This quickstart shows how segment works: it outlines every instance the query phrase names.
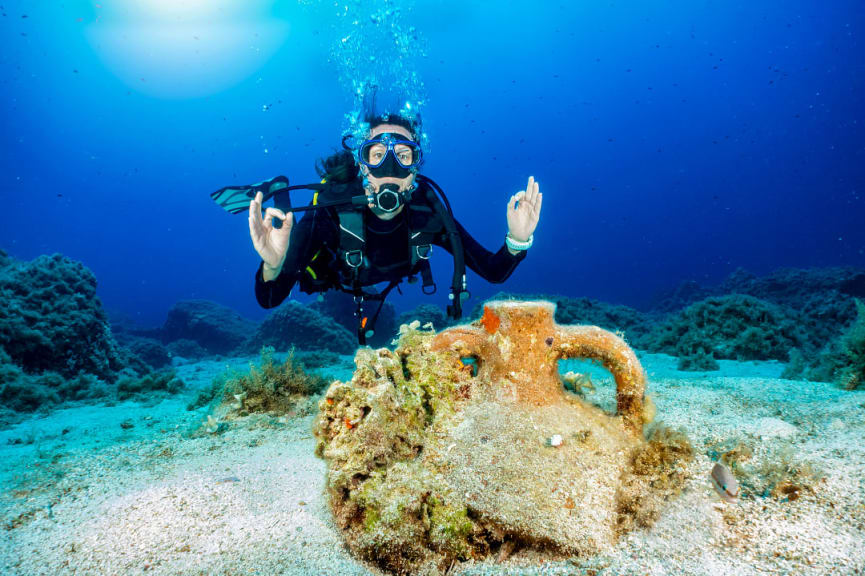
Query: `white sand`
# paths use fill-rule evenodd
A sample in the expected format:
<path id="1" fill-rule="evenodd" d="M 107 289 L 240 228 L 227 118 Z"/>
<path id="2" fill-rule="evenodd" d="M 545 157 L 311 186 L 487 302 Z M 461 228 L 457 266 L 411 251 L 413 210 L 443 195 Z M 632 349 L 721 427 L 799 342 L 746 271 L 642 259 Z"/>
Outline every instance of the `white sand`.
<path id="1" fill-rule="evenodd" d="M 180 367 L 180 375 L 194 390 L 151 406 L 138 402 L 71 408 L 0 431 L 0 521 L 0 573 L 5 575 L 120 574 L 380 574 L 350 556 L 333 524 L 323 495 L 325 464 L 313 456 L 312 416 L 278 420 L 256 418 L 234 423 L 222 434 L 195 436 L 207 410 L 185 411 L 186 403 L 226 366 L 212 362 Z M 642 357 L 650 376 L 650 392 L 657 406 L 659 420 L 687 431 L 697 454 L 685 492 L 671 503 L 653 529 L 632 532 L 610 553 L 591 559 L 555 559 L 519 552 L 506 563 L 466 563 L 451 572 L 465 574 L 754 575 L 777 574 L 865 574 L 865 392 L 845 392 L 828 384 L 780 381 L 781 364 L 723 362 L 720 373 L 676 373 L 675 360 L 658 354 Z M 793 502 L 760 497 L 743 498 L 737 505 L 723 504 L 707 482 L 712 463 L 706 452 L 712 442 L 739 438 L 752 445 L 756 458 L 784 458 L 809 464 L 824 477 Z M 608 376 L 596 374 L 597 391 L 588 397 L 608 407 L 613 396 Z M 134 427 L 124 430 L 119 424 L 128 419 Z"/>

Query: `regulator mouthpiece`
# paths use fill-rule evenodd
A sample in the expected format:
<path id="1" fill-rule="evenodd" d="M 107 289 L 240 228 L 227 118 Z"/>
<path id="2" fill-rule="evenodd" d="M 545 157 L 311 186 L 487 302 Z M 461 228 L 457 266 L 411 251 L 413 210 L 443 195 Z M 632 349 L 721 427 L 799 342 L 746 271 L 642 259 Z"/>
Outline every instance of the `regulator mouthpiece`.
<path id="1" fill-rule="evenodd" d="M 384 212 L 392 212 L 398 209 L 403 203 L 402 195 L 399 191 L 399 186 L 395 184 L 384 184 L 379 187 L 378 192 L 374 196 L 374 205 Z"/>

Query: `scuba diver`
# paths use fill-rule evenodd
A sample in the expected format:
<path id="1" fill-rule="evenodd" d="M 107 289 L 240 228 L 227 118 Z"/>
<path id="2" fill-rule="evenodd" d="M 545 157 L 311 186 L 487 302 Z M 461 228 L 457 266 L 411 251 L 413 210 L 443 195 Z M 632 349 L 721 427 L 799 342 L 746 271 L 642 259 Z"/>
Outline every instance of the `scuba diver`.
<path id="1" fill-rule="evenodd" d="M 320 293 L 334 288 L 352 294 L 356 308 L 358 342 L 363 345 L 372 333 L 386 295 L 404 279 L 414 284 L 420 275 L 424 294 L 432 294 L 436 289 L 428 263 L 434 245 L 444 247 L 454 258 L 454 268 L 447 312 L 452 319 L 460 319 L 463 302 L 467 297 L 465 265 L 493 284 L 504 282 L 526 256 L 538 223 L 542 201 L 538 183 L 530 176 L 526 189 L 510 197 L 506 209 L 507 233 L 499 250 L 493 254 L 480 245 L 453 216 L 449 202 L 437 183 L 418 172 L 423 161 L 420 116 L 400 113 L 381 113 L 366 109 L 363 142 L 355 148 L 349 147 L 343 137 L 343 150 L 316 164 L 321 183 L 291 186 L 283 175 L 252 186 L 224 188 L 210 195 L 230 213 L 247 211 L 252 244 L 262 260 L 255 274 L 255 296 L 263 308 L 275 308 L 288 297 L 296 283 L 304 293 Z M 287 191 L 300 188 L 316 190 L 310 205 L 292 208 Z M 262 203 L 272 197 L 276 203 L 262 214 Z M 295 224 L 293 212 L 311 211 Z M 369 302 L 379 302 L 372 315 L 365 309 Z M 377 292 L 375 285 L 388 281 L 387 287 Z"/>

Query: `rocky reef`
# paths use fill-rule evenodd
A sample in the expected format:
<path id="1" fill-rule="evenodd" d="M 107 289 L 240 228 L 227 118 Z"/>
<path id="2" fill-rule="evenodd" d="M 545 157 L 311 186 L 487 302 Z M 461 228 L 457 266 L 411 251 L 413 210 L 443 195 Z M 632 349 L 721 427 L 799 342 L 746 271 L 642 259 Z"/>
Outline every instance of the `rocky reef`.
<path id="1" fill-rule="evenodd" d="M 316 424 L 317 454 L 328 462 L 327 490 L 334 515 L 352 552 L 394 574 L 444 574 L 454 562 L 497 554 L 500 559 L 519 549 L 541 549 L 585 555 L 608 549 L 632 526 L 652 524 L 662 502 L 677 492 L 683 481 L 677 463 L 691 458 L 691 446 L 682 434 L 651 424 L 654 410 L 645 392 L 646 376 L 634 353 L 619 336 L 595 326 L 558 326 L 553 319 L 556 306 L 547 302 L 489 302 L 479 320 L 438 333 L 417 323 L 402 327 L 396 350 L 363 348 L 355 356 L 356 371 L 350 382 L 333 382 L 320 402 Z M 616 380 L 616 414 L 610 414 L 565 391 L 558 373 L 559 358 L 589 358 L 605 366 Z"/>
<path id="2" fill-rule="evenodd" d="M 278 350 L 288 350 L 294 347 L 301 349 L 326 349 L 337 353 L 350 354 L 357 348 L 357 337 L 333 319 L 295 301 L 289 300 L 276 309 L 263 321 L 254 334 L 244 345 L 246 352 L 257 353 L 263 346 L 270 346 Z"/>
<path id="3" fill-rule="evenodd" d="M 96 294 L 96 279 L 86 267 L 61 255 L 41 256 L 29 262 L 16 261 L 3 252 L 0 256 L 0 387 L 0 407 L 11 411 L 28 412 L 69 400 L 80 400 L 108 395 L 127 359 L 112 337 L 107 318 Z M 10 415 L 4 411 L 2 417 L 5 421 Z"/>
<path id="4" fill-rule="evenodd" d="M 118 354 L 118 347 L 111 334 L 107 317 L 96 294 L 96 279 L 86 267 L 59 254 L 40 256 L 29 262 L 9 261 L 0 270 L 0 345 L 15 364 L 28 374 L 52 371 L 63 377 L 74 377 L 80 374 L 90 374 L 112 383 L 123 365 Z"/>
<path id="5" fill-rule="evenodd" d="M 145 391 L 175 392 L 184 385 L 169 372 L 149 375 L 153 369 L 166 365 L 167 355 L 159 342 L 145 339 L 129 340 L 130 347 L 120 346 L 113 336 L 107 316 L 96 293 L 96 278 L 84 265 L 58 254 L 41 256 L 29 262 L 17 261 L 0 250 L 0 421 L 14 421 L 19 417 L 13 413 L 31 412 L 69 401 L 116 397 L 121 399 Z"/>
<path id="6" fill-rule="evenodd" d="M 178 302 L 169 312 L 160 333 L 161 339 L 166 343 L 183 340 L 195 342 L 210 354 L 227 354 L 234 351 L 254 334 L 256 327 L 255 323 L 241 316 L 233 310 L 217 303 L 205 300 L 187 300 Z"/>
<path id="7" fill-rule="evenodd" d="M 856 299 L 857 318 L 841 336 L 827 343 L 817 355 L 806 355 L 798 349 L 791 352 L 790 362 L 782 375 L 787 378 L 835 382 L 845 389 L 852 390 L 865 385 L 865 303 Z"/>
<path id="8" fill-rule="evenodd" d="M 397 322 L 398 326 L 410 324 L 415 321 L 419 322 L 419 325 L 423 325 L 432 324 L 435 330 L 440 330 L 453 324 L 453 320 L 448 318 L 444 310 L 439 306 L 432 304 L 422 304 L 414 308 L 406 311 L 398 315 Z"/>
<path id="9" fill-rule="evenodd" d="M 865 270 L 852 267 L 809 269 L 779 269 L 764 276 L 758 276 L 739 268 L 718 286 L 704 287 L 694 282 L 687 282 L 655 299 L 650 313 L 666 315 L 666 322 L 661 322 L 639 346 L 651 350 L 679 355 L 681 369 L 707 370 L 717 366 L 715 360 L 725 358 L 790 360 L 795 370 L 814 365 L 816 357 L 824 354 L 825 343 L 836 341 L 853 322 L 856 316 L 855 298 L 865 298 Z M 718 329 L 708 333 L 699 324 L 712 307 L 723 317 L 712 321 Z M 670 330 L 685 333 L 688 343 L 672 347 L 669 342 Z M 736 325 L 748 332 L 750 344 L 737 335 Z M 709 337 L 702 346 L 694 344 L 695 338 Z M 755 336 L 766 337 L 766 341 L 761 343 Z M 734 354 L 725 352 L 733 349 L 739 350 Z M 766 312 L 755 315 L 757 308 Z M 719 298 L 725 299 L 723 305 L 719 305 Z"/>
<path id="10" fill-rule="evenodd" d="M 673 314 L 646 337 L 643 342 L 649 350 L 674 355 L 679 358 L 679 370 L 717 370 L 717 359 L 753 360 L 764 360 L 773 359 L 786 361 L 791 350 L 807 341 L 807 335 L 791 312 L 777 305 L 746 295 L 735 294 L 723 296 L 710 297 L 692 304 L 680 312 Z"/>

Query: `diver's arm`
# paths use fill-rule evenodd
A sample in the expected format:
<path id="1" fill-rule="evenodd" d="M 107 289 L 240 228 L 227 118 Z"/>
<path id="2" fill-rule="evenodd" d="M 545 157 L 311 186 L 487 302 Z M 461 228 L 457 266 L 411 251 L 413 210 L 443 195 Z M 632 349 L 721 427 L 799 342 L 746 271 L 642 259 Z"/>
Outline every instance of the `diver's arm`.
<path id="1" fill-rule="evenodd" d="M 255 274 L 255 293 L 258 303 L 264 308 L 272 308 L 281 304 L 290 293 L 293 287 L 308 264 L 312 246 L 320 244 L 321 240 L 317 231 L 322 228 L 314 226 L 316 210 L 300 219 L 292 228 L 287 252 L 279 274 L 272 280 L 266 282 L 264 274 L 264 262 L 262 261 Z"/>
<path id="2" fill-rule="evenodd" d="M 493 253 L 487 250 L 471 236 L 459 222 L 455 221 L 457 231 L 461 238 L 464 250 L 466 266 L 491 283 L 501 283 L 507 280 L 521 261 L 525 259 L 527 251 L 521 251 L 516 254 L 511 253 L 504 242 L 497 252 Z M 444 247 L 447 251 L 452 253 L 446 234 L 436 243 Z"/>

